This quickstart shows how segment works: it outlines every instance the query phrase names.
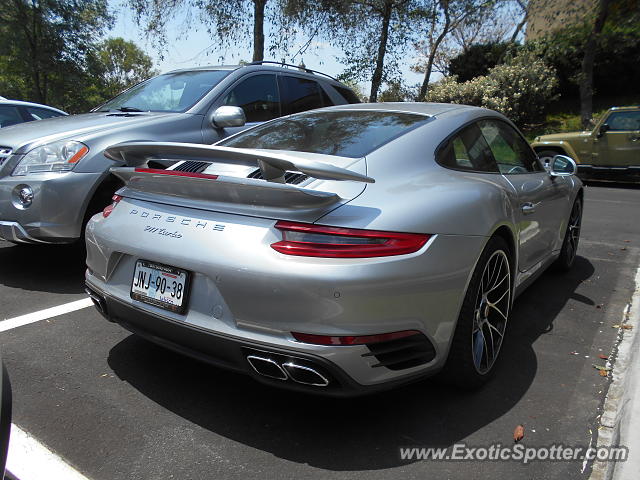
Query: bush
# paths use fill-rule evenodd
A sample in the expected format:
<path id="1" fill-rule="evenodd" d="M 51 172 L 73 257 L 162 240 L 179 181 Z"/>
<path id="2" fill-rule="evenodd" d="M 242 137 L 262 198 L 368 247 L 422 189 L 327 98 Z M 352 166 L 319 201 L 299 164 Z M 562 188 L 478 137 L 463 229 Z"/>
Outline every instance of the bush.
<path id="1" fill-rule="evenodd" d="M 508 48 L 513 45 L 508 42 L 491 42 L 493 43 L 476 44 L 472 45 L 466 50 L 460 53 L 449 61 L 448 68 L 448 74 L 457 76 L 460 82 L 464 82 L 480 76 L 488 74 L 489 69 L 493 68 L 501 62 L 506 53 Z"/>
<path id="2" fill-rule="evenodd" d="M 501 112 L 515 123 L 521 126 L 538 122 L 544 118 L 546 104 L 556 99 L 557 78 L 554 70 L 538 58 L 525 51 L 510 59 L 504 64 L 499 65 L 490 69 L 488 74 L 462 83 L 458 82 L 455 76 L 447 77 L 431 86 L 427 101 L 473 105 L 487 108 Z"/>

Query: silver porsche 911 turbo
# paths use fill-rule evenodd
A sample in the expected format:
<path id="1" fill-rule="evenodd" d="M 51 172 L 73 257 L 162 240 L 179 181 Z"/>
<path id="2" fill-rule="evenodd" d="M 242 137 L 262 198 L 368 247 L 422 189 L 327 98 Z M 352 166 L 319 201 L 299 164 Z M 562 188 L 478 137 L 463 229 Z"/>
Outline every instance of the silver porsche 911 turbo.
<path id="1" fill-rule="evenodd" d="M 103 213 L 93 217 L 87 228 L 87 291 L 104 317 L 155 343 L 211 363 L 245 373 L 270 384 L 337 395 L 353 395 L 388 388 L 440 372 L 442 377 L 464 387 L 478 387 L 490 378 L 499 355 L 514 298 L 551 264 L 566 270 L 574 263 L 581 225 L 583 190 L 572 159 L 559 156 L 544 166 L 512 123 L 496 112 L 473 107 L 446 104 L 390 103 L 331 107 L 280 118 L 232 136 L 212 146 L 174 143 L 128 143 L 111 146 L 104 154 L 129 165 L 111 170 L 126 183 Z M 169 171 L 147 168 L 148 160 L 180 160 Z"/>

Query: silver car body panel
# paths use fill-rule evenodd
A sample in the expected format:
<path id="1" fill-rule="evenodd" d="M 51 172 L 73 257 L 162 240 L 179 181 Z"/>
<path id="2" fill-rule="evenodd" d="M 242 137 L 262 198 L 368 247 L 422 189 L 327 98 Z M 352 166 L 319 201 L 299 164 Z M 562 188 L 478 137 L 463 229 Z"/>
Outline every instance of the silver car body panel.
<path id="1" fill-rule="evenodd" d="M 341 200 L 331 208 L 321 204 L 306 209 L 294 204 L 276 211 L 249 202 L 241 189 L 254 186 L 244 180 L 235 185 L 236 199 L 218 203 L 213 193 L 194 199 L 191 195 L 208 184 L 212 192 L 218 180 L 194 179 L 188 183 L 168 177 L 164 181 L 174 184 L 172 192 L 145 191 L 142 178 L 130 173 L 128 185 L 118 193 L 125 196 L 107 219 L 97 214 L 87 226 L 87 283 L 95 291 L 139 311 L 234 338 L 322 357 L 338 367 L 359 385 L 379 385 L 437 371 L 444 365 L 465 292 L 478 259 L 489 238 L 499 229 L 506 229 L 515 249 L 513 261 L 519 271 L 513 289 L 520 290 L 558 256 L 571 208 L 582 184 L 574 177 L 551 178 L 546 171 L 522 175 L 466 172 L 446 169 L 434 162 L 436 150 L 451 133 L 480 118 L 507 120 L 500 114 L 479 108 L 436 104 L 374 104 L 331 108 L 352 110 L 367 109 L 412 112 L 435 116 L 434 120 L 391 141 L 367 155 L 366 160 L 340 165 L 376 179 L 374 184 L 312 179 L 298 186 L 286 186 L 289 191 L 339 192 Z M 337 227 L 430 234 L 429 242 L 412 254 L 373 258 L 317 258 L 283 255 L 269 246 L 282 238 L 275 222 L 284 219 Z M 374 366 L 365 346 L 323 346 L 297 342 L 290 332 L 324 335 L 368 335 L 407 330 L 421 331 L 433 345 L 436 353 L 432 362 L 398 371 Z M 132 299 L 129 295 L 135 263 L 139 258 L 193 271 L 192 291 L 187 312 L 181 316 Z M 530 201 L 538 206 L 536 215 L 523 215 L 522 205 Z M 205 172 L 215 175 L 229 167 L 223 163 L 212 163 Z M 283 186 L 259 180 L 273 193 Z M 325 159 L 332 164 L 341 160 L 337 157 Z"/>

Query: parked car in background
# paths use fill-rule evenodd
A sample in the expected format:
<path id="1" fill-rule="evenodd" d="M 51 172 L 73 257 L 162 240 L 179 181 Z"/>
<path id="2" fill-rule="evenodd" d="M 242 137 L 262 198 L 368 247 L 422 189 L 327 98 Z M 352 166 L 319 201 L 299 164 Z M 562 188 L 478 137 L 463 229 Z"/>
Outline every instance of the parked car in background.
<path id="1" fill-rule="evenodd" d="M 210 146 L 190 144 L 131 142 L 109 147 L 104 154 L 128 163 L 113 172 L 126 183 L 102 214 L 95 215 L 87 225 L 87 292 L 105 317 L 150 340 L 217 365 L 246 373 L 272 385 L 338 395 L 352 395 L 392 387 L 440 372 L 452 382 L 465 387 L 478 387 L 490 378 L 499 355 L 514 298 L 551 264 L 566 270 L 573 266 L 580 234 L 583 192 L 573 159 L 555 156 L 547 172 L 520 132 L 503 116 L 490 110 L 458 105 L 419 103 L 339 105 L 270 121 Z M 155 158 L 187 160 L 166 170 L 148 168 L 146 163 Z"/>
<path id="2" fill-rule="evenodd" d="M 7 100 L 0 96 L 0 128 L 6 127 L 32 121 L 59 117 L 68 115 L 64 111 L 51 107 L 35 103 L 12 100 Z"/>
<path id="3" fill-rule="evenodd" d="M 578 173 L 583 179 L 640 180 L 640 106 L 630 106 L 628 107 L 614 107 L 608 110 L 599 120 L 593 130 L 589 131 L 553 134 L 536 137 L 532 145 L 535 150 L 544 161 L 548 161 L 555 155 L 562 154 L 570 157 L 578 164 Z"/>
<path id="4" fill-rule="evenodd" d="M 109 173 L 110 168 L 124 164 L 123 160 L 104 157 L 103 151 L 107 146 L 127 141 L 174 141 L 209 144 L 249 127 L 278 117 L 325 106 L 359 102 L 358 98 L 349 88 L 330 77 L 315 71 L 265 62 L 241 66 L 205 67 L 179 70 L 158 76 L 133 87 L 89 113 L 42 121 L 0 130 L 0 237 L 12 242 L 29 243 L 71 243 L 81 238 L 85 221 L 108 204 L 119 181 Z"/>

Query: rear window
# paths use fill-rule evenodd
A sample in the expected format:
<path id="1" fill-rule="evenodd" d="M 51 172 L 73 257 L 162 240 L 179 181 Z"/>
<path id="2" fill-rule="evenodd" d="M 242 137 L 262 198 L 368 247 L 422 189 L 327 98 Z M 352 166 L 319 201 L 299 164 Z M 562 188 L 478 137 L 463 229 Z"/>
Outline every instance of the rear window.
<path id="1" fill-rule="evenodd" d="M 310 112 L 274 120 L 266 124 L 253 128 L 220 143 L 229 147 L 296 151 L 356 158 L 363 157 L 397 137 L 429 121 L 430 117 L 411 113 L 370 111 L 323 111 L 321 112 Z"/>

